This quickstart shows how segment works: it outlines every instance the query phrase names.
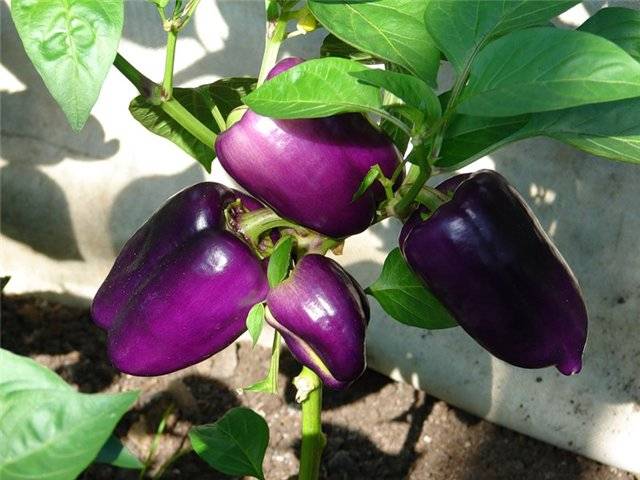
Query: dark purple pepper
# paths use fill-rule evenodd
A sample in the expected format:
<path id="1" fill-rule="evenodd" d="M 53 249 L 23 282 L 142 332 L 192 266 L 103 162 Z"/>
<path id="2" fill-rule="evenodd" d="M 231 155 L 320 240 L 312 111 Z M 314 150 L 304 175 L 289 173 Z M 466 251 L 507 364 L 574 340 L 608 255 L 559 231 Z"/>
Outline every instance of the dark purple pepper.
<path id="1" fill-rule="evenodd" d="M 401 235 L 401 249 L 409 265 L 451 312 L 464 330 L 496 357 L 514 365 L 527 368 L 538 368 L 555 365 L 561 373 L 568 375 L 580 372 L 587 331 L 587 311 L 577 282 L 570 269 L 523 200 L 501 175 L 491 171 L 483 171 L 470 175 L 455 177 L 441 187 L 453 193 L 452 200 L 442 205 L 425 221 L 418 212 L 414 213 Z"/>
<path id="2" fill-rule="evenodd" d="M 373 221 L 377 202 L 383 198 L 383 191 L 377 183 L 359 199 L 352 203 L 352 196 L 371 167 L 378 164 L 386 176 L 392 175 L 400 159 L 399 153 L 389 139 L 360 114 L 346 114 L 317 119 L 277 120 L 262 116 L 248 110 L 237 123 L 217 137 L 215 147 L 218 158 L 227 172 L 250 193 L 269 205 L 281 215 L 326 235 L 334 237 L 344 237 L 364 231 Z M 269 74 L 270 78 L 302 62 L 300 58 L 289 58 L 279 62 Z"/>
<path id="3" fill-rule="evenodd" d="M 268 288 L 264 269 L 260 261 L 238 237 L 224 230 L 224 209 L 239 198 L 250 209 L 258 206 L 255 201 L 240 193 L 216 183 L 200 183 L 184 190 L 174 196 L 143 225 L 125 245 L 95 297 L 92 306 L 92 315 L 95 323 L 107 330 L 109 356 L 115 366 L 123 372 L 144 376 L 165 374 L 201 361 L 226 347 L 244 331 L 246 316 L 251 306 L 265 299 Z"/>
<path id="4" fill-rule="evenodd" d="M 318 374 L 326 386 L 333 389 L 343 389 L 361 375 L 365 368 L 365 332 L 369 317 L 369 307 L 366 297 L 357 282 L 336 261 L 314 254 L 303 257 L 296 265 L 290 277 L 269 291 L 267 302 L 270 314 L 266 320 L 281 333 L 288 347 L 295 358 Z"/>

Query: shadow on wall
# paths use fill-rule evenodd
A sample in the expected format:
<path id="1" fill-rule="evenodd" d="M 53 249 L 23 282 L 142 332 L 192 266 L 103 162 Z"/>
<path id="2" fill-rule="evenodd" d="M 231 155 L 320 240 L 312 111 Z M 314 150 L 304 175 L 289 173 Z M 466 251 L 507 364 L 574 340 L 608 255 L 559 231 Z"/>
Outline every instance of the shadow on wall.
<path id="1" fill-rule="evenodd" d="M 59 260 L 82 260 L 71 220 L 67 198 L 61 187 L 40 168 L 53 165 L 67 158 L 89 161 L 106 159 L 116 154 L 119 148 L 119 141 L 115 139 L 106 141 L 103 127 L 92 115 L 80 133 L 72 132 L 62 112 L 46 89 L 38 73 L 27 58 L 14 26 L 6 3 L 0 2 L 0 15 L 2 19 L 1 44 L 1 63 L 11 74 L 25 86 L 24 90 L 16 92 L 0 91 L 0 114 L 2 158 L 9 163 L 0 170 L 2 232 L 10 238 L 28 245 L 38 252 Z"/>
<path id="2" fill-rule="evenodd" d="M 204 171 L 199 164 L 194 163 L 191 167 L 175 175 L 169 175 L 165 176 L 159 175 L 139 178 L 134 180 L 118 193 L 111 208 L 109 222 L 109 229 L 111 237 L 113 251 L 116 256 L 125 243 L 142 224 L 173 195 L 184 188 L 205 180 Z M 142 203 L 140 199 L 146 200 Z"/>

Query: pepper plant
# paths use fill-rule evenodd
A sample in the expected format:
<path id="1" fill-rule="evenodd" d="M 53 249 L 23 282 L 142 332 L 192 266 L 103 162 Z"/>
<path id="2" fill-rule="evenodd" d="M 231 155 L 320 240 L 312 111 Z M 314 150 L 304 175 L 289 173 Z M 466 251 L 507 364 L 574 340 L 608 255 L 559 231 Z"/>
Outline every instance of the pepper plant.
<path id="1" fill-rule="evenodd" d="M 391 318 L 418 329 L 462 328 L 493 355 L 519 368 L 555 367 L 565 375 L 579 373 L 587 334 L 587 312 L 577 280 L 522 198 L 499 173 L 487 171 L 453 176 L 434 189 L 425 183 L 432 175 L 452 172 L 509 143 L 542 134 L 604 158 L 640 164 L 640 11 L 622 8 L 604 8 L 577 29 L 558 29 L 549 20 L 578 4 L 578 0 L 265 0 L 265 50 L 258 77 L 227 78 L 195 88 L 173 87 L 173 68 L 179 34 L 195 13 L 200 0 L 151 0 L 149 8 L 167 33 L 165 73 L 159 84 L 147 78 L 116 50 L 123 25 L 123 0 L 12 0 L 12 15 L 27 53 L 74 129 L 82 129 L 112 63 L 140 92 L 130 103 L 130 112 L 146 129 L 175 143 L 209 171 L 216 158 L 248 194 L 209 181 L 194 185 L 173 196 L 128 240 L 92 303 L 95 325 L 106 330 L 109 357 L 117 369 L 134 375 L 153 376 L 176 371 L 218 353 L 247 330 L 256 343 L 266 322 L 276 330 L 268 376 L 245 390 L 278 393 L 277 377 L 282 339 L 302 368 L 294 382 L 302 413 L 300 479 L 318 479 L 325 439 L 321 429 L 322 388 L 346 389 L 365 369 L 365 334 L 369 319 L 368 295 L 376 299 Z M 3 379 L 0 395 L 10 407 L 0 427 L 11 441 L 0 453 L 0 471 L 6 479 L 48 471 L 51 478 L 74 478 L 96 455 L 135 396 L 82 396 L 27 360 L 3 352 L 3 366 L 15 373 Z M 258 413 L 242 408 L 232 410 L 213 424 L 193 427 L 190 437 L 193 448 L 212 467 L 226 474 L 266 478 L 261 465 L 268 443 L 268 425 Z M 348 238 L 391 216 L 404 222 L 398 245 L 387 257 L 378 280 L 364 290 L 340 264 L 324 255 L 350 247 Z M 278 60 L 281 45 L 318 28 L 326 32 L 318 58 Z M 64 425 L 80 422 L 91 434 L 66 470 L 59 462 L 71 444 Z M 449 62 L 456 78 L 449 88 L 437 82 L 442 63 Z M 52 427 L 46 414 L 61 420 Z M 37 397 L 45 387 L 49 398 Z"/>

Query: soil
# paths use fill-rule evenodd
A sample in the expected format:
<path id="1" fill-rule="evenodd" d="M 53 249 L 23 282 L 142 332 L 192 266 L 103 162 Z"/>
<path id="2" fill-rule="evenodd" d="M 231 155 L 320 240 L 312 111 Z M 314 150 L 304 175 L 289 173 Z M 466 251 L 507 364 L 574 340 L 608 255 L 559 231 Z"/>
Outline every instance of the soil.
<path id="1" fill-rule="evenodd" d="M 212 470 L 190 450 L 187 432 L 191 425 L 213 422 L 232 406 L 245 405 L 265 416 L 270 428 L 270 440 L 264 464 L 267 479 L 293 479 L 297 470 L 299 445 L 299 411 L 291 381 L 300 369 L 288 354 L 283 353 L 279 380 L 281 395 L 238 393 L 237 388 L 251 384 L 265 375 L 270 351 L 244 343 L 234 345 L 208 361 L 174 374 L 153 378 L 140 378 L 121 374 L 111 367 L 105 353 L 105 335 L 91 323 L 88 309 L 71 307 L 32 296 L 2 297 L 2 347 L 30 357 L 55 371 L 83 392 L 116 392 L 136 389 L 141 392 L 137 405 L 120 420 L 115 432 L 139 458 L 146 459 L 162 416 L 170 408 L 166 428 L 152 457 L 148 478 L 161 473 L 164 480 L 229 478 Z M 342 392 L 327 391 L 324 398 L 323 429 L 329 439 L 323 458 L 321 477 L 327 479 L 534 480 L 640 480 L 636 476 L 556 448 L 481 420 L 407 385 L 394 382 L 372 371 L 367 371 L 352 387 Z M 96 464 L 89 467 L 80 479 L 136 479 L 139 473 Z"/>

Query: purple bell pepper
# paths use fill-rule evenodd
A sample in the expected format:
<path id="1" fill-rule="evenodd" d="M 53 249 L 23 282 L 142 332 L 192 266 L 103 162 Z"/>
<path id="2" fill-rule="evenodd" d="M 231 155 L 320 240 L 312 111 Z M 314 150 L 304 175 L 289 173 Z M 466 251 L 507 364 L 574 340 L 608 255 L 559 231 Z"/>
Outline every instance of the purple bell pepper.
<path id="1" fill-rule="evenodd" d="M 328 236 L 339 238 L 363 232 L 374 220 L 377 203 L 384 197 L 383 191 L 377 183 L 353 203 L 352 196 L 371 167 L 378 164 L 386 176 L 391 177 L 400 160 L 400 155 L 391 141 L 361 114 L 346 114 L 314 119 L 278 120 L 262 116 L 248 110 L 238 122 L 217 137 L 215 148 L 219 160 L 227 172 L 250 193 L 270 206 L 281 215 Z M 300 58 L 289 58 L 279 62 L 269 74 L 270 78 L 302 62 Z"/>
<path id="2" fill-rule="evenodd" d="M 257 201 L 217 183 L 200 183 L 184 190 L 174 196 L 143 225 L 124 246 L 110 272 L 95 296 L 92 306 L 92 316 L 96 324 L 106 330 L 109 357 L 116 368 L 126 373 L 143 376 L 166 374 L 199 362 L 225 348 L 244 332 L 247 313 L 253 305 L 265 299 L 268 289 L 265 271 L 261 262 L 239 238 L 225 230 L 224 209 L 239 198 L 247 208 L 257 208 Z"/>
<path id="3" fill-rule="evenodd" d="M 297 360 L 318 374 L 326 386 L 333 389 L 345 388 L 362 374 L 366 366 L 365 353 L 365 332 L 369 317 L 369 304 L 361 288 L 349 273 L 333 260 L 313 253 L 303 257 L 297 264 L 289 278 L 270 290 L 267 299 L 268 312 L 267 321 L 281 333 L 290 351 Z"/>
<path id="4" fill-rule="evenodd" d="M 490 171 L 482 171 L 469 175 L 460 175 L 448 180 L 437 188 L 453 195 L 450 201 L 442 205 L 424 221 L 419 211 L 413 214 L 401 232 L 400 247 L 407 262 L 450 311 L 465 331 L 496 357 L 519 367 L 538 368 L 555 365 L 561 373 L 568 375 L 580 372 L 587 333 L 587 310 L 577 281 L 566 263 L 523 200 L 500 174 Z"/>

